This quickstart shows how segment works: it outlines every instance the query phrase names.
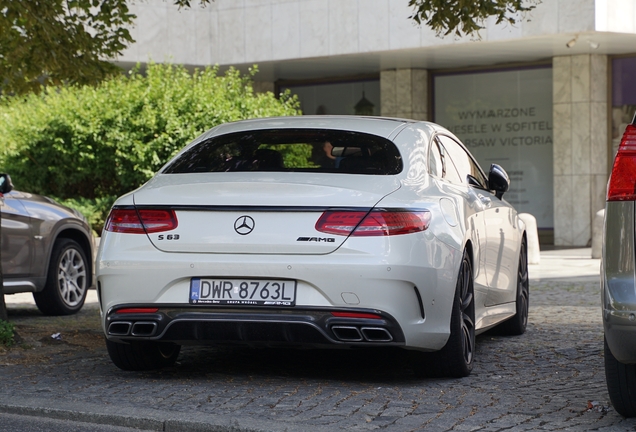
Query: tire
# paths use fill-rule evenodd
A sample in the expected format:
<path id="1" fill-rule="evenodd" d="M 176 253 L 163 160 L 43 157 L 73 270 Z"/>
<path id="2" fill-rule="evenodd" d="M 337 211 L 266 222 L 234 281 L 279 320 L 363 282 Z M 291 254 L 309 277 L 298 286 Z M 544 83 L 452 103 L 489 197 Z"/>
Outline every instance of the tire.
<path id="1" fill-rule="evenodd" d="M 85 253 L 78 243 L 70 239 L 59 239 L 54 245 L 52 252 L 45 286 L 43 290 L 32 294 L 39 310 L 46 315 L 69 315 L 77 313 L 82 307 L 85 301 L 90 279 L 88 262 Z"/>
<path id="2" fill-rule="evenodd" d="M 472 267 L 470 259 L 466 251 L 464 251 L 459 271 L 451 314 L 450 329 L 450 335 L 446 344 L 440 351 L 426 355 L 426 359 L 422 369 L 418 370 L 418 374 L 430 377 L 454 377 L 458 378 L 467 376 L 472 372 L 475 349 L 475 319 L 474 292 Z"/>
<path id="3" fill-rule="evenodd" d="M 110 341 L 106 339 L 106 344 L 108 352 L 112 362 L 119 368 L 126 371 L 148 371 L 173 366 L 177 359 L 180 352 L 181 346 L 176 344 L 148 341 L 144 341 L 125 343 L 119 343 Z"/>
<path id="4" fill-rule="evenodd" d="M 620 362 L 614 357 L 609 348 L 606 340 L 604 338 L 604 357 L 606 381 L 609 395 L 613 406 L 618 413 L 625 417 L 636 417 L 636 364 L 624 364 Z"/>
<path id="5" fill-rule="evenodd" d="M 514 336 L 521 335 L 525 333 L 528 321 L 529 309 L 529 281 L 527 255 L 527 244 L 524 236 L 521 246 L 519 258 L 517 277 L 516 312 L 514 316 L 500 324 L 496 329 L 496 333 L 501 335 Z"/>

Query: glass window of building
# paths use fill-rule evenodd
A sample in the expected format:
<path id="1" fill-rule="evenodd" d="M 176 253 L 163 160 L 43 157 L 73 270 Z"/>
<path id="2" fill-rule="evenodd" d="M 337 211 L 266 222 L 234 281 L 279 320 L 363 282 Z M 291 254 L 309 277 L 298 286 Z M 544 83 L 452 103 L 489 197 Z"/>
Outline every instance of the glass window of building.
<path id="1" fill-rule="evenodd" d="M 554 225 L 553 199 L 552 68 L 548 65 L 523 69 L 435 74 L 433 78 L 434 105 L 434 120 L 454 133 L 470 151 L 486 173 L 492 163 L 496 163 L 504 167 L 510 176 L 511 186 L 504 198 L 516 207 L 517 211 L 532 213 L 536 218 L 539 229 L 552 230 Z"/>
<path id="2" fill-rule="evenodd" d="M 280 85 L 281 92 L 288 89 L 299 97 L 303 114 L 308 115 L 380 115 L 380 82 L 377 78 L 372 80 L 307 84 Z"/>

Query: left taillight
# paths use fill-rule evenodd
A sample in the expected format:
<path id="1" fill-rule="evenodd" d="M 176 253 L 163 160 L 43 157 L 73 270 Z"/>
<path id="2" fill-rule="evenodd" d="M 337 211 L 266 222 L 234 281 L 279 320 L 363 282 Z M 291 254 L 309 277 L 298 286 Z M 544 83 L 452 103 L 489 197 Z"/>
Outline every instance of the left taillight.
<path id="1" fill-rule="evenodd" d="M 105 230 L 113 232 L 136 234 L 154 233 L 173 230 L 178 227 L 178 221 L 174 210 L 156 209 L 147 209 L 115 208 L 111 210 L 105 225 Z"/>
<path id="2" fill-rule="evenodd" d="M 630 123 L 627 127 L 624 133 L 616 155 L 608 184 L 607 195 L 607 201 L 632 201 L 636 200 L 636 125 Z"/>
<path id="3" fill-rule="evenodd" d="M 426 230 L 430 224 L 431 214 L 428 210 L 414 211 L 392 211 L 376 210 L 371 212 L 351 211 L 325 211 L 315 225 L 317 231 L 335 235 L 368 236 L 387 236 L 414 233 Z"/>

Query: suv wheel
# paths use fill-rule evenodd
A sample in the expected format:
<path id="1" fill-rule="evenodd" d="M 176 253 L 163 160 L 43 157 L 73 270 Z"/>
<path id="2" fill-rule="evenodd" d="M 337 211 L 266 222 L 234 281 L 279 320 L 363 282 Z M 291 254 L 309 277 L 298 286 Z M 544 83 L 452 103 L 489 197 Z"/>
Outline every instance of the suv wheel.
<path id="1" fill-rule="evenodd" d="M 37 306 L 44 315 L 69 315 L 78 312 L 84 304 L 90 278 L 88 274 L 88 267 L 85 253 L 78 243 L 70 239 L 59 239 L 54 245 L 52 252 L 45 286 L 43 290 L 33 294 Z"/>
<path id="2" fill-rule="evenodd" d="M 605 339 L 604 340 L 604 356 L 606 380 L 609 394 L 612 404 L 617 412 L 625 417 L 636 417 L 636 365 L 632 364 L 625 364 L 618 361 L 611 352 Z"/>

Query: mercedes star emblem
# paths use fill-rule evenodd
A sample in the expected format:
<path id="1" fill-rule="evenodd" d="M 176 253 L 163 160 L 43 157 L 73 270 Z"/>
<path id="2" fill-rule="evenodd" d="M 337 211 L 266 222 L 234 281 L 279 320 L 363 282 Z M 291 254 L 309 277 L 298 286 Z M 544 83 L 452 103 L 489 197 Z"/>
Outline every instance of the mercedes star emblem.
<path id="1" fill-rule="evenodd" d="M 245 216 L 241 216 L 235 221 L 234 226 L 235 231 L 240 235 L 245 235 L 249 234 L 254 230 L 255 224 L 254 220 L 249 216 L 243 215 Z"/>

